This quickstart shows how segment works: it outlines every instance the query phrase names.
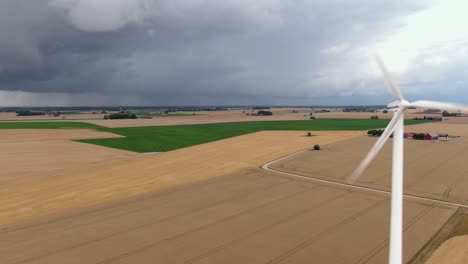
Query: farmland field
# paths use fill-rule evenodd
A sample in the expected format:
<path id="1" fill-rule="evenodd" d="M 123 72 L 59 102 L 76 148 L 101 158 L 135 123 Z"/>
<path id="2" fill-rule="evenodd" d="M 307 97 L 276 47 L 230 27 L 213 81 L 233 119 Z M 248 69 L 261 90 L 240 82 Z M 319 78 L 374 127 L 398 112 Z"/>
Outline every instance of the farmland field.
<path id="1" fill-rule="evenodd" d="M 321 131 L 364 130 L 385 127 L 390 120 L 354 119 L 320 119 L 316 120 L 276 121 L 246 122 L 219 123 L 190 125 L 168 126 L 146 127 L 114 128 L 99 128 L 99 130 L 113 133 L 124 136 L 124 138 L 104 139 L 89 139 L 80 141 L 104 146 L 138 152 L 162 152 L 214 141 L 236 136 L 262 131 Z M 423 123 L 425 121 L 413 120 L 406 120 L 406 125 Z"/>
<path id="2" fill-rule="evenodd" d="M 468 147 L 468 137 L 462 136 L 446 142 L 442 141 L 422 141 L 409 139 L 405 140 L 405 166 L 404 192 L 408 194 L 464 204 L 468 199 L 467 187 L 468 181 L 466 174 L 468 167 L 466 160 L 466 151 Z M 350 174 L 364 157 L 377 139 L 373 137 L 361 137 L 325 146 L 319 153 L 310 151 L 304 152 L 273 164 L 270 168 L 280 171 L 338 182 L 346 183 Z M 391 181 L 391 165 L 392 145 L 390 140 L 364 173 L 355 184 L 362 186 L 390 191 Z M 341 166 L 336 166 L 338 161 Z M 461 135 L 465 133 L 460 131 Z"/>
<path id="3" fill-rule="evenodd" d="M 389 195 L 316 182 L 260 169 L 260 165 L 300 150 L 309 149 L 315 144 L 322 145 L 322 151 L 307 151 L 273 163 L 272 168 L 300 175 L 343 182 L 375 140 L 366 136 L 362 128 L 365 124 L 357 122 L 356 131 L 319 131 L 345 128 L 324 123 L 303 131 L 267 131 L 252 133 L 257 128 L 255 122 L 244 128 L 235 123 L 215 124 L 248 134 L 150 156 L 125 156 L 125 152 L 107 154 L 106 150 L 117 151 L 96 145 L 69 142 L 69 152 L 53 156 L 47 154 L 47 146 L 57 153 L 66 139 L 87 138 L 94 136 L 117 137 L 119 129 L 77 130 L 71 129 L 35 130 L 2 130 L 5 139 L 7 166 L 13 166 L 0 190 L 3 205 L 0 210 L 0 263 L 148 263 L 155 260 L 169 263 L 386 263 L 388 248 Z M 462 177 L 467 165 L 463 164 L 463 150 L 467 148 L 468 142 L 460 126 L 433 123 L 410 127 L 406 130 L 459 131 L 460 137 L 448 142 L 407 142 L 407 158 L 416 165 L 407 167 L 413 175 L 406 178 L 405 192 L 451 201 L 465 201 L 463 190 L 468 184 Z M 411 260 L 455 212 L 456 207 L 407 197 L 405 201 L 404 228 L 405 245 L 404 262 Z M 358 184 L 387 191 L 389 182 L 388 145 Z M 28 157 L 48 168 L 52 165 L 52 173 L 46 171 L 40 178 L 21 174 L 15 179 L 15 169 L 21 161 L 29 163 Z M 61 169 L 61 161 L 70 162 L 77 166 L 91 162 L 96 153 L 114 159 L 113 162 L 57 174 L 54 167 Z M 268 130 L 300 129 L 303 122 L 271 123 Z M 461 168 L 441 178 L 440 173 L 449 169 L 448 165 Z M 14 140 L 24 145 L 25 155 L 14 148 Z M 38 151 L 34 144 L 45 143 L 43 151 Z M 189 132 L 198 133 L 210 130 L 199 128 Z M 177 132 L 192 126 L 177 126 Z M 306 138 L 306 131 L 311 131 L 315 136 Z M 9 157 L 18 159 L 19 163 L 8 161 Z M 81 163 L 72 162 L 74 158 L 79 159 Z M 102 132 L 116 131 L 113 135 Z M 385 124 L 371 123 L 377 127 Z M 307 123 L 320 124 L 314 120 Z M 366 120 L 368 125 L 375 120 Z"/>
<path id="4" fill-rule="evenodd" d="M 40 129 L 63 128 L 93 128 L 105 132 L 121 135 L 123 138 L 95 139 L 78 140 L 81 142 L 90 143 L 108 147 L 137 152 L 163 152 L 210 142 L 236 136 L 262 131 L 327 131 L 356 130 L 364 130 L 385 127 L 390 120 L 351 119 L 319 119 L 317 120 L 268 121 L 246 122 L 217 123 L 188 125 L 166 126 L 154 126 L 119 128 L 109 128 L 103 127 L 89 123 L 79 122 L 0 122 L 0 129 Z M 406 120 L 405 125 L 418 124 L 425 122 L 420 120 Z"/>
<path id="5" fill-rule="evenodd" d="M 56 121 L 58 122 L 42 121 L 27 122 L 19 121 L 9 121 L 7 122 L 0 122 L 0 129 L 46 129 L 69 128 L 99 128 L 99 126 L 90 123 L 82 122 L 66 122 Z"/>
<path id="6" fill-rule="evenodd" d="M 10 161 L 3 166 L 14 172 L 22 161 L 32 164 L 23 169 L 31 168 L 45 173 L 26 175 L 14 173 L 3 175 L 8 181 L 8 185 L 0 185 L 0 193 L 3 203 L 0 209 L 0 229 L 3 224 L 56 212 L 84 207 L 151 191 L 159 191 L 185 184 L 208 179 L 246 169 L 258 168 L 262 164 L 299 150 L 309 148 L 315 144 L 327 144 L 338 141 L 362 136 L 364 132 L 356 131 L 318 132 L 316 137 L 305 137 L 303 132 L 291 131 L 265 131 L 181 149 L 156 155 L 142 156 L 121 162 L 122 158 L 114 162 L 79 170 L 74 169 L 66 173 L 48 173 L 63 162 L 78 166 L 95 158 L 98 163 L 100 155 L 115 156 L 122 156 L 122 151 L 93 145 L 71 142 L 67 145 L 71 150 L 76 146 L 77 154 L 65 150 L 62 154 L 46 155 L 48 142 L 33 152 L 43 155 L 20 155 L 21 149 L 9 148 L 11 156 L 5 151 L 5 158 Z M 25 146 L 23 151 L 31 151 L 32 147 Z M 56 145 L 52 144 L 50 150 L 54 150 Z M 73 162 L 74 158 L 82 161 Z M 23 182 L 24 178 L 31 179 Z M 50 157 L 56 160 L 49 161 Z"/>
<path id="7" fill-rule="evenodd" d="M 388 241 L 389 197 L 385 195 L 334 187 L 282 176 L 259 169 L 253 169 L 220 177 L 164 192 L 150 193 L 102 206 L 37 219 L 0 230 L 0 260 L 1 264 L 24 263 L 46 264 L 65 263 L 208 263 L 247 263 L 331 263 L 336 264 L 359 263 L 387 263 Z M 406 199 L 404 219 L 404 262 L 409 261 L 456 210 L 452 207 Z"/>

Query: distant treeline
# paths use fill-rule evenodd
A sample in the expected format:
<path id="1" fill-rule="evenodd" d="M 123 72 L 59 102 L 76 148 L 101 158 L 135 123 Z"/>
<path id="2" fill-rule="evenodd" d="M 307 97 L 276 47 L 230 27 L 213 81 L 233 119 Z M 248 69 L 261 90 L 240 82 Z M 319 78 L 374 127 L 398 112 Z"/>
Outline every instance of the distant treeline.
<path id="1" fill-rule="evenodd" d="M 448 111 L 444 111 L 443 110 L 442 115 L 446 117 L 453 116 L 458 116 L 461 114 L 457 113 L 449 113 Z"/>
<path id="2" fill-rule="evenodd" d="M 376 112 L 377 108 L 371 107 L 372 108 L 368 107 L 356 106 L 354 107 L 347 107 L 343 109 L 343 112 L 372 112 L 370 113 Z"/>
<path id="3" fill-rule="evenodd" d="M 36 110 L 36 112 L 28 110 L 19 110 L 21 111 L 17 111 L 16 114 L 18 116 L 34 116 L 45 115 L 45 113 L 43 112 L 37 112 Z"/>
<path id="4" fill-rule="evenodd" d="M 138 116 L 134 113 L 131 113 L 126 112 L 122 113 L 117 113 L 106 115 L 105 114 L 104 119 L 136 119 L 137 117 Z"/>
<path id="5" fill-rule="evenodd" d="M 268 109 L 270 109 L 270 107 L 262 106 L 255 106 L 257 107 L 252 107 L 253 110 Z"/>

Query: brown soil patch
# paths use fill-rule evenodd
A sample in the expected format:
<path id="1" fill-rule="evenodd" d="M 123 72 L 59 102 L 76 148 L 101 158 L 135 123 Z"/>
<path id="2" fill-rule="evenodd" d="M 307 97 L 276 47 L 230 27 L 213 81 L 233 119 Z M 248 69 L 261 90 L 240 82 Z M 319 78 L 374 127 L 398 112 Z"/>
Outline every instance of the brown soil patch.
<path id="1" fill-rule="evenodd" d="M 304 132 L 292 132 L 261 132 L 196 146 L 120 163 L 120 162 L 95 168 L 89 170 L 66 174 L 59 177 L 47 176 L 25 182 L 12 183 L 6 188 L 1 189 L 0 195 L 3 205 L 0 209 L 0 224 L 14 223 L 19 220 L 44 215 L 69 209 L 83 207 L 147 192 L 160 190 L 207 179 L 245 169 L 253 168 L 293 152 L 319 144 L 327 144 L 360 136 L 364 132 L 316 132 L 317 136 L 311 137 L 306 137 Z M 83 157 L 91 153 L 82 153 Z"/>
<path id="2" fill-rule="evenodd" d="M 150 193 L 105 205 L 39 219 L 19 225 L 8 227 L 0 232 L 0 260 L 1 264 L 22 263 L 143 263 L 228 263 L 383 263 L 387 263 L 389 215 L 389 196 L 385 195 L 336 187 L 295 179 L 258 169 L 253 169 L 165 191 Z M 454 208 L 405 199 L 404 230 L 404 261 L 408 261 L 414 255 L 454 212 Z"/>

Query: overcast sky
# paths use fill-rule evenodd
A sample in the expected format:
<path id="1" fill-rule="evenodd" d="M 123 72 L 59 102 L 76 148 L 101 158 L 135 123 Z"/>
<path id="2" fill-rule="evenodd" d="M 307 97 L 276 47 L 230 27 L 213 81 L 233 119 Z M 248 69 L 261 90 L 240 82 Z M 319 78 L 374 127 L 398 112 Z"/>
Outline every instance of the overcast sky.
<path id="1" fill-rule="evenodd" d="M 382 104 L 391 101 L 380 74 L 370 56 L 375 51 L 380 53 L 408 99 L 435 99 L 468 103 L 468 15 L 468 0 L 423 1 L 365 0 L 168 0 L 0 0 L 0 106 L 79 105 L 231 105 L 272 104 L 276 105 L 351 104 Z"/>

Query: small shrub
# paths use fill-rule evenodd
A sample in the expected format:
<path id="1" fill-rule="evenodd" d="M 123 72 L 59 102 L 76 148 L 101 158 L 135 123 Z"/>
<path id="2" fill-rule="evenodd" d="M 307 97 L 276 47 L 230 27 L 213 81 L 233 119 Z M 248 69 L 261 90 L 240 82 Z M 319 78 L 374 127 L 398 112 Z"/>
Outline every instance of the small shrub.
<path id="1" fill-rule="evenodd" d="M 307 135 L 309 137 L 313 136 L 312 135 L 311 132 L 308 132 Z"/>
<path id="2" fill-rule="evenodd" d="M 321 150 L 320 145 L 314 145 L 313 149 L 316 150 L 320 150 L 320 148 Z"/>

